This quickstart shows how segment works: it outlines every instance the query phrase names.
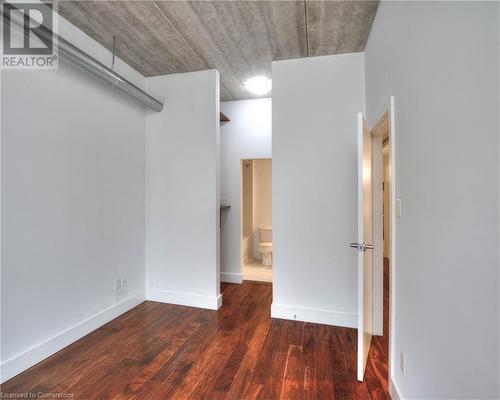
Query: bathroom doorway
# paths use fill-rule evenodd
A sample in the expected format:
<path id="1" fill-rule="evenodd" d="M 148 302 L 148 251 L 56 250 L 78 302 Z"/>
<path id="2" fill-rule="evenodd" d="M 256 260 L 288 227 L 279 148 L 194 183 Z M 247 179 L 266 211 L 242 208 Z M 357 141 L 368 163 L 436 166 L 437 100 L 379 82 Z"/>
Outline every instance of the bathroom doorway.
<path id="1" fill-rule="evenodd" d="M 241 265 L 242 277 L 244 281 L 272 282 L 272 262 L 273 258 L 272 249 L 272 161 L 269 157 L 264 159 L 247 159 L 241 160 L 241 237 Z"/>

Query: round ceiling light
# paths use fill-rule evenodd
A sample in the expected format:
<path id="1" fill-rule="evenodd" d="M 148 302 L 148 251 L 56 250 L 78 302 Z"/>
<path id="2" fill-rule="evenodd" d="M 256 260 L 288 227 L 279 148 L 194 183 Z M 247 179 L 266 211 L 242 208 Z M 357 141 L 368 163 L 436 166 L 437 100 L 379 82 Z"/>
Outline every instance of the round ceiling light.
<path id="1" fill-rule="evenodd" d="M 247 90 L 252 93 L 259 96 L 264 95 L 270 92 L 272 87 L 272 83 L 271 80 L 264 76 L 257 76 L 244 81 L 244 85 Z"/>

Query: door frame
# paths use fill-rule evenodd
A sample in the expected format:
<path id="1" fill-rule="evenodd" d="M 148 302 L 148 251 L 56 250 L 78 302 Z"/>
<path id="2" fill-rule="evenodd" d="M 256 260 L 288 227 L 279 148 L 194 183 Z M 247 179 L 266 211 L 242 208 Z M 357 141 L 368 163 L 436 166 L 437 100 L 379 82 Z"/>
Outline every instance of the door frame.
<path id="1" fill-rule="evenodd" d="M 383 336 L 384 321 L 383 320 L 384 309 L 383 305 L 384 295 L 383 279 L 384 269 L 384 213 L 384 190 L 383 186 L 384 182 L 383 145 L 385 133 L 387 132 L 386 112 L 371 131 L 372 139 L 372 191 L 373 195 L 372 202 L 373 228 L 373 281 L 373 336 Z"/>
<path id="2" fill-rule="evenodd" d="M 396 334 L 395 323 L 396 315 L 395 311 L 396 305 L 396 220 L 396 185 L 397 173 L 396 150 L 395 111 L 395 99 L 392 95 L 379 114 L 374 127 L 371 131 L 374 138 L 379 137 L 383 132 L 388 131 L 390 180 L 388 187 L 390 191 L 389 197 L 390 199 L 390 218 L 389 222 L 390 254 L 389 275 L 390 273 L 389 286 L 389 346 L 388 369 L 388 378 L 389 390 L 392 396 L 393 391 L 392 384 L 395 373 L 395 340 Z M 374 231 L 374 243 L 379 243 L 384 241 L 380 236 L 380 230 Z M 377 333 L 384 334 L 377 329 Z M 383 289 L 382 291 L 379 295 L 383 296 Z"/>
<path id="3" fill-rule="evenodd" d="M 244 162 L 249 161 L 270 160 L 272 166 L 272 155 L 268 156 L 251 156 L 243 158 L 240 158 L 239 163 L 240 188 L 239 195 L 240 208 L 239 213 L 240 226 L 239 227 L 239 248 L 238 252 L 239 256 L 239 270 L 240 280 L 238 283 L 242 284 L 245 280 L 243 274 L 243 267 L 244 265 L 242 256 L 242 252 L 241 248 L 244 235 L 243 234 L 243 216 L 244 212 L 243 191 L 243 172 Z M 272 172 L 273 170 L 271 165 L 271 182 L 273 178 Z M 275 284 L 273 278 L 272 281 L 267 283 Z M 271 216 L 272 214 L 272 206 L 271 208 Z M 252 180 L 254 179 L 252 174 Z M 250 239 L 253 240 L 253 237 Z M 273 271 L 274 274 L 274 268 Z"/>

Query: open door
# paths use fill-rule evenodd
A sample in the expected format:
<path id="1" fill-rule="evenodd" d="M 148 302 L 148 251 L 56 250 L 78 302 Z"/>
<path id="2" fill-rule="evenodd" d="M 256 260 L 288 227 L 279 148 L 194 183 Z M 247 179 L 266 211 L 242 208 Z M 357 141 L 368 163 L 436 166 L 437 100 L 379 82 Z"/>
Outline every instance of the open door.
<path id="1" fill-rule="evenodd" d="M 373 288 L 372 265 L 372 252 L 373 248 L 372 235 L 372 139 L 362 113 L 358 113 L 358 227 L 358 241 L 350 245 L 357 249 L 358 265 L 358 345 L 357 376 L 359 382 L 363 380 L 368 355 L 372 336 L 372 292 Z"/>

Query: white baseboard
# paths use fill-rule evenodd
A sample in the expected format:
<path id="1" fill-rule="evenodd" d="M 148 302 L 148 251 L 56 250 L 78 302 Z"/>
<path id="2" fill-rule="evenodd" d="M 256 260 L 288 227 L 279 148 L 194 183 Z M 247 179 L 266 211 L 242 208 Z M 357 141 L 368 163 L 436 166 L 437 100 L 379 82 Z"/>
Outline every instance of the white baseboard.
<path id="1" fill-rule="evenodd" d="M 0 367 L 0 380 L 2 383 L 22 372 L 62 349 L 117 317 L 145 301 L 145 292 L 141 292 L 107 308 L 97 313 L 75 325 L 36 345 L 15 356 L 12 357 L 3 362 Z"/>
<path id="2" fill-rule="evenodd" d="M 383 331 L 383 329 L 374 328 L 372 334 L 375 336 L 384 336 Z"/>
<path id="3" fill-rule="evenodd" d="M 220 272 L 220 278 L 221 282 L 223 282 L 241 284 L 243 279 L 242 278 L 242 274 L 240 273 L 236 273 Z"/>
<path id="4" fill-rule="evenodd" d="M 222 295 L 214 296 L 210 296 L 187 293 L 168 291 L 156 289 L 148 289 L 147 294 L 147 300 L 179 305 L 215 310 L 219 309 L 222 304 Z"/>
<path id="5" fill-rule="evenodd" d="M 357 314 L 326 310 L 308 308 L 271 303 L 271 317 L 285 319 L 294 320 L 346 327 L 355 328 L 357 327 Z"/>
<path id="6" fill-rule="evenodd" d="M 392 400 L 402 400 L 402 396 L 401 398 L 400 392 L 396 384 L 392 378 L 390 380 L 389 389 L 389 393 Z"/>

